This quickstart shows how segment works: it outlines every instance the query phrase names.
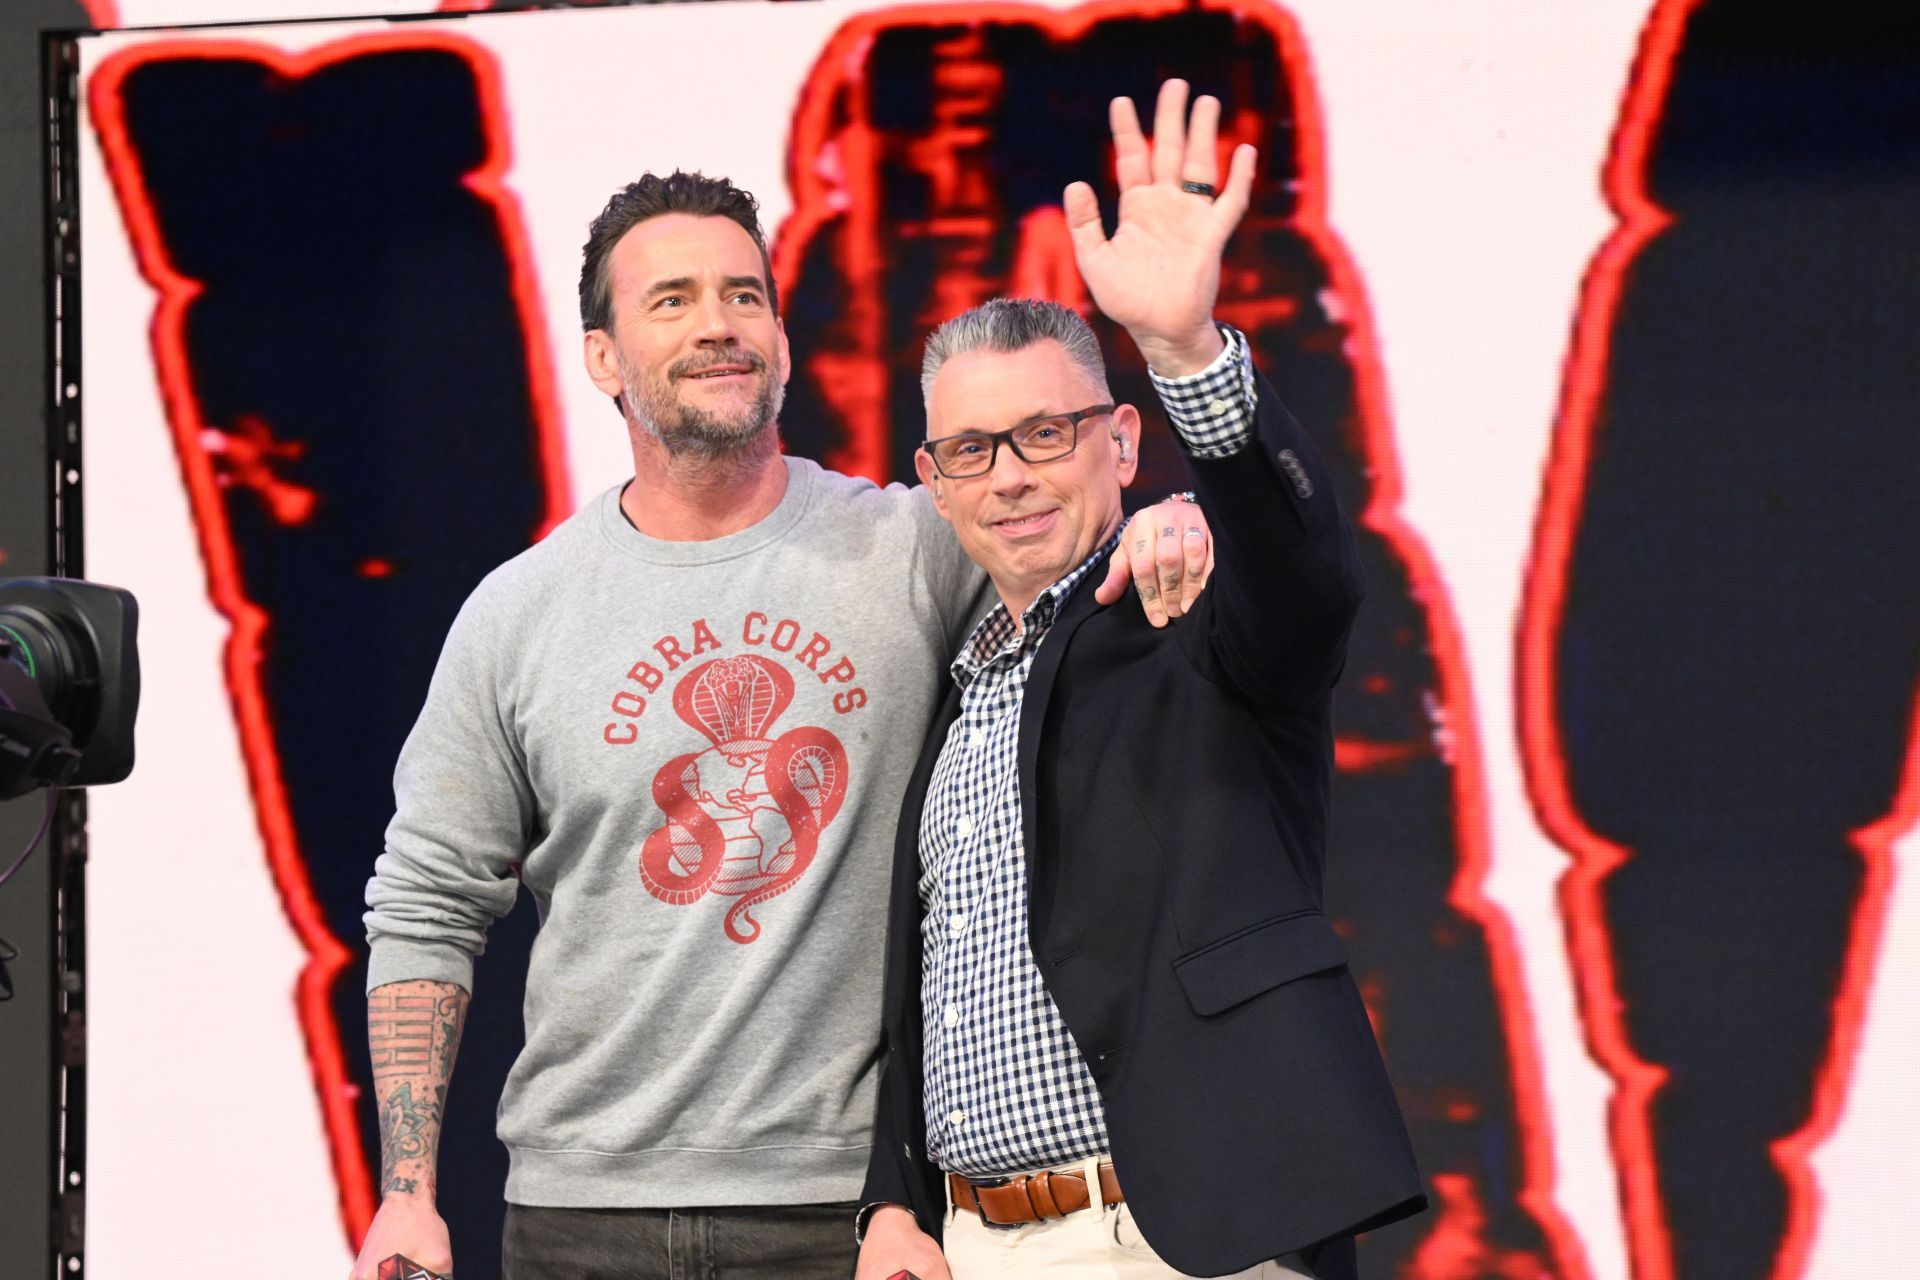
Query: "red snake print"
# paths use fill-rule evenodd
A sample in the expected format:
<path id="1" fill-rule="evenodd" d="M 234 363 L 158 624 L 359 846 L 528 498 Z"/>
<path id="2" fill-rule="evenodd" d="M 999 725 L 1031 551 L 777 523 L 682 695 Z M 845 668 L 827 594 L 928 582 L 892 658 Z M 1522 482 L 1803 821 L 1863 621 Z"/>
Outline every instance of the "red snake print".
<path id="1" fill-rule="evenodd" d="M 673 757 L 654 775 L 651 792 L 666 821 L 647 836 L 638 859 L 641 883 L 655 898 L 675 906 L 689 905 L 713 891 L 739 898 L 725 913 L 724 928 L 728 937 L 741 944 L 755 942 L 763 929 L 750 910 L 792 888 L 814 861 L 821 832 L 834 820 L 844 799 L 848 768 L 846 752 L 835 735 L 819 727 L 799 727 L 771 739 L 768 732 L 793 699 L 793 677 L 775 662 L 754 654 L 712 660 L 688 671 L 672 694 L 675 714 L 710 740 L 710 748 Z M 761 815 L 779 815 L 789 835 L 770 850 L 760 828 Z"/>

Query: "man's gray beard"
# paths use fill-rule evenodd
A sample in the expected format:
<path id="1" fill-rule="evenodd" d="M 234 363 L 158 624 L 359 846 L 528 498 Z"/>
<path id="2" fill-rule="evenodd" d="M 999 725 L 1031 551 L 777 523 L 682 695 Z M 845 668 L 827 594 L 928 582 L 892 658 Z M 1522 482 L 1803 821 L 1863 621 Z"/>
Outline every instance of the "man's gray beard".
<path id="1" fill-rule="evenodd" d="M 630 389 L 621 399 L 629 425 L 642 431 L 662 445 L 670 455 L 711 461 L 735 458 L 752 451 L 776 421 L 784 402 L 784 385 L 763 365 L 759 371 L 765 379 L 759 394 L 738 422 L 731 422 L 672 398 L 670 383 L 663 403 L 655 403 L 650 385 L 634 373 L 616 351 L 615 362 L 624 388 Z M 676 421 L 670 428 L 661 424 L 669 415 Z"/>

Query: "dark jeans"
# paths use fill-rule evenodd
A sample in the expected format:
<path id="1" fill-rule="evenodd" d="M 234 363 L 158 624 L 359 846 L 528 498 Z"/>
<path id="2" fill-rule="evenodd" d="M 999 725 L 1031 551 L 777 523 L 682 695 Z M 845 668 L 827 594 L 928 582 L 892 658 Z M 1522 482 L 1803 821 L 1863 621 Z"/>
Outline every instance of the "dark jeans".
<path id="1" fill-rule="evenodd" d="M 504 1280 L 850 1280 L 859 1252 L 854 1239 L 855 1203 L 828 1204 L 675 1209 L 569 1209 L 508 1205 L 503 1240 Z"/>

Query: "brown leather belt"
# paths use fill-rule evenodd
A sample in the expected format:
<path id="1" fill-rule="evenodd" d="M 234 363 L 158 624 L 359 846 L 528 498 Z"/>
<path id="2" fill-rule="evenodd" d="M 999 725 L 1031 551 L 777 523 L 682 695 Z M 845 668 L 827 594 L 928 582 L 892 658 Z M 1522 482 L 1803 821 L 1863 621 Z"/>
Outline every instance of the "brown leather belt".
<path id="1" fill-rule="evenodd" d="M 1055 1219 L 1088 1207 L 1091 1202 L 1083 1170 L 1076 1169 L 1019 1176 L 1000 1183 L 975 1183 L 957 1174 L 949 1173 L 950 1194 L 957 1208 L 976 1213 L 985 1227 L 1012 1228 Z M 1125 1201 L 1111 1163 L 1103 1160 L 1098 1166 L 1101 1200 L 1106 1206 L 1116 1205 Z"/>

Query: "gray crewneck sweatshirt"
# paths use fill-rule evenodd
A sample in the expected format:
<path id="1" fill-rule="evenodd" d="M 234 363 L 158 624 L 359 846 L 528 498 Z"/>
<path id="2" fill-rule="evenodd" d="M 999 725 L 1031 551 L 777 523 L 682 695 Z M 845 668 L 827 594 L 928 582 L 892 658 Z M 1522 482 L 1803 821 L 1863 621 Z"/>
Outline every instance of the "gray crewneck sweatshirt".
<path id="1" fill-rule="evenodd" d="M 865 1171 L 877 1081 L 887 888 L 898 810 L 951 657 L 989 592 L 923 491 L 876 487 L 789 457 L 787 493 L 772 514 L 741 532 L 706 542 L 664 542 L 635 531 L 612 489 L 483 582 L 459 613 L 395 775 L 397 809 L 368 891 L 369 987 L 416 978 L 467 986 L 489 922 L 509 910 L 523 882 L 542 910 L 525 999 L 527 1041 L 501 1097 L 498 1132 L 511 1154 L 507 1199 L 527 1206 L 634 1207 L 825 1202 L 855 1198 Z"/>

